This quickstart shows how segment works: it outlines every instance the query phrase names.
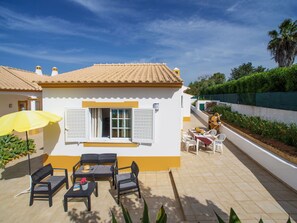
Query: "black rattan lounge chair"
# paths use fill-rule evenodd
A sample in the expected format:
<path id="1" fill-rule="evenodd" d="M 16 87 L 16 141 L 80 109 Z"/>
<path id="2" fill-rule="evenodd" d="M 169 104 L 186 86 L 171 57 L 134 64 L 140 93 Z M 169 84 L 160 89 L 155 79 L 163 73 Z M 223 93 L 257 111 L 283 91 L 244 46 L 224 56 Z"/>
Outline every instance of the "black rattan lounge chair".
<path id="1" fill-rule="evenodd" d="M 117 203 L 119 204 L 120 198 L 120 196 L 126 193 L 133 191 L 138 191 L 139 197 L 140 198 L 141 198 L 141 194 L 139 186 L 138 178 L 139 170 L 138 165 L 133 161 L 131 165 L 132 166 L 129 166 L 121 168 L 115 168 L 115 188 L 117 189 L 118 193 L 118 199 Z M 125 169 L 131 169 L 131 172 L 127 173 L 118 173 L 118 170 L 122 170 Z"/>

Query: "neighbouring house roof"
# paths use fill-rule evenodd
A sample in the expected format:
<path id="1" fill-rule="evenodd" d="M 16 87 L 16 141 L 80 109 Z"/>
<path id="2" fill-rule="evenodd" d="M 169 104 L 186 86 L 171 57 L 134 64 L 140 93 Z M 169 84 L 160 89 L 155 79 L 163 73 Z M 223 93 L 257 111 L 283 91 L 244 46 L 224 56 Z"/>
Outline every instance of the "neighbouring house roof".
<path id="1" fill-rule="evenodd" d="M 37 82 L 43 87 L 181 87 L 183 82 L 181 78 L 174 73 L 166 64 L 154 63 L 144 63 L 140 64 L 95 64 L 89 67 L 65 73 L 60 74 L 56 76 Z"/>
<path id="2" fill-rule="evenodd" d="M 5 66 L 0 66 L 0 91 L 42 91 L 42 88 L 36 83 L 34 82 L 43 80 L 49 78 L 48 76 L 44 76 L 38 75 L 36 73 L 28 71 L 18 69 Z"/>

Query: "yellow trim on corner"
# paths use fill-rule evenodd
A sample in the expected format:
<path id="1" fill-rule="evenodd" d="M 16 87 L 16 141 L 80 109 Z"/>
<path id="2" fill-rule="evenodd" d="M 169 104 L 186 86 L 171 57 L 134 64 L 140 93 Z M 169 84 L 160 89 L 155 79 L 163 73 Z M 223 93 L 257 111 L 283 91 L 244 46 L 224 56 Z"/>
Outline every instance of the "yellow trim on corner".
<path id="1" fill-rule="evenodd" d="M 183 119 L 184 122 L 188 122 L 191 121 L 191 117 L 190 116 L 188 117 L 189 116 L 184 116 Z"/>
<path id="2" fill-rule="evenodd" d="M 82 107 L 85 108 L 138 108 L 138 101 L 133 101 L 115 102 L 103 102 L 87 101 L 83 101 L 82 103 Z"/>
<path id="3" fill-rule="evenodd" d="M 139 145 L 140 144 L 134 143 L 121 143 L 105 142 L 86 142 L 82 144 L 85 146 L 83 147 L 138 147 Z"/>
<path id="4" fill-rule="evenodd" d="M 139 165 L 140 171 L 153 171 L 168 170 L 171 168 L 176 168 L 180 167 L 181 160 L 180 162 L 180 156 L 154 156 L 144 157 L 136 156 L 138 157 L 124 156 L 125 157 L 120 156 L 119 158 L 118 156 L 118 163 L 119 167 L 121 167 L 131 165 L 131 162 L 134 161 Z M 44 157 L 44 165 L 51 163 L 53 167 L 66 168 L 69 170 L 67 171 L 72 171 L 72 167 L 80 160 L 80 156 L 53 156 L 49 155 L 51 156 Z"/>

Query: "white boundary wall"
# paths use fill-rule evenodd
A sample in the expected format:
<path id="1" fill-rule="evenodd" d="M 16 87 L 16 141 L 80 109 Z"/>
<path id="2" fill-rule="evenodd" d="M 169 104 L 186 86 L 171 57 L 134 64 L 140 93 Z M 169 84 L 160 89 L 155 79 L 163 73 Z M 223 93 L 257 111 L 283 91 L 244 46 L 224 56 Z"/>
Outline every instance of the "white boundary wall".
<path id="1" fill-rule="evenodd" d="M 250 116 L 257 116 L 261 118 L 261 119 L 270 120 L 274 121 L 281 122 L 288 124 L 294 123 L 297 124 L 297 113 L 296 111 L 286 110 L 276 109 L 261 107 L 246 105 L 236 104 L 221 102 L 223 104 L 227 104 L 225 105 L 231 106 L 231 110 L 243 114 Z"/>
<path id="2" fill-rule="evenodd" d="M 221 126 L 221 132 L 226 134 L 228 140 L 230 141 L 259 164 L 279 179 L 297 191 L 297 166 L 288 162 L 269 152 L 259 146 L 244 138 L 230 129 L 225 126 Z M 208 123 L 208 116 L 199 110 L 192 106 L 192 111 L 194 112 L 201 118 Z"/>

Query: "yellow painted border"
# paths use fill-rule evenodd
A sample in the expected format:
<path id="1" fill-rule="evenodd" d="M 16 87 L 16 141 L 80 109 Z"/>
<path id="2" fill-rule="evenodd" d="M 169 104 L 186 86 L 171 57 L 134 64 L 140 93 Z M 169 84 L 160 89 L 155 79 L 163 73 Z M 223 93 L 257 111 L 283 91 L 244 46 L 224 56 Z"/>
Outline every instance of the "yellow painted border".
<path id="1" fill-rule="evenodd" d="M 184 122 L 190 122 L 191 121 L 191 117 L 190 116 L 188 117 L 189 116 L 184 116 L 183 119 Z"/>
<path id="2" fill-rule="evenodd" d="M 119 167 L 121 167 L 131 165 L 131 162 L 134 161 L 139 165 L 140 171 L 153 171 L 168 170 L 171 168 L 176 168 L 180 167 L 181 161 L 179 160 L 181 160 L 180 156 L 156 156 L 142 157 L 120 156 L 119 158 L 118 156 L 118 161 Z M 80 156 L 45 156 L 44 159 L 44 165 L 50 163 L 54 166 L 52 167 L 66 168 L 69 170 L 67 171 L 72 171 L 72 167 L 80 160 Z"/>
<path id="3" fill-rule="evenodd" d="M 82 144 L 85 146 L 83 147 L 138 147 L 139 145 L 140 144 L 134 143 L 121 143 L 105 142 L 86 142 Z"/>
<path id="4" fill-rule="evenodd" d="M 85 108 L 138 108 L 138 101 L 133 101 L 115 102 L 105 102 L 87 101 L 83 101 L 82 103 L 82 107 Z"/>

